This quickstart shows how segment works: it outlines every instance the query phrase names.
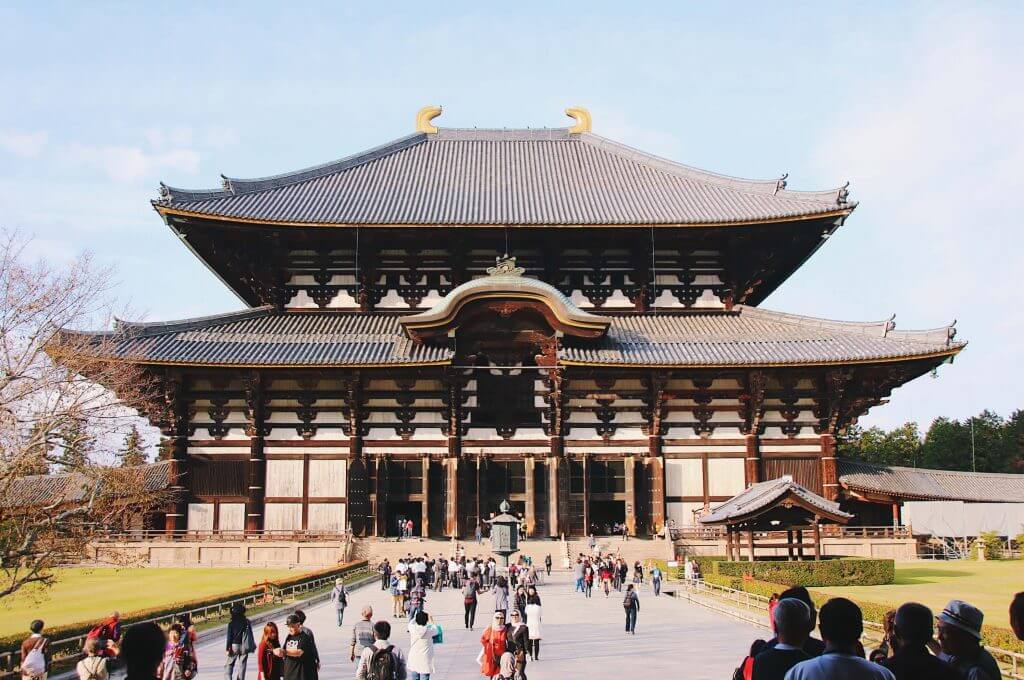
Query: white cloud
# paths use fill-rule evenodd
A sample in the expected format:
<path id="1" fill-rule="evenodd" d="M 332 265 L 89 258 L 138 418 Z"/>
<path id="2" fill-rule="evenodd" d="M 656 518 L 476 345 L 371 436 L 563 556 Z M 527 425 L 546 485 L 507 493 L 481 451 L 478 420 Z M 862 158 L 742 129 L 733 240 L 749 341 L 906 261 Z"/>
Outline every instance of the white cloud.
<path id="1" fill-rule="evenodd" d="M 0 132 L 0 147 L 10 153 L 25 158 L 37 157 L 42 151 L 48 141 L 48 133 L 44 131 L 34 132 Z"/>
<path id="2" fill-rule="evenodd" d="M 154 176 L 161 171 L 169 169 L 190 174 L 197 173 L 200 163 L 200 154 L 191 148 L 174 148 L 150 152 L 138 146 L 118 145 L 92 146 L 75 143 L 69 146 L 63 154 L 66 161 L 75 166 L 99 170 L 108 176 L 111 180 L 126 182 Z"/>

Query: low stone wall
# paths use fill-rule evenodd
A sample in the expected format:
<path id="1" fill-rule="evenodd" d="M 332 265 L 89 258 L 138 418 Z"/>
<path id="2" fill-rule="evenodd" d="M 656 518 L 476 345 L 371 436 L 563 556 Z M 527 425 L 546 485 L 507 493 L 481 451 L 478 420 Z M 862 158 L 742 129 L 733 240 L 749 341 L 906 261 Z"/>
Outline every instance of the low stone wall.
<path id="1" fill-rule="evenodd" d="M 222 541 L 211 540 L 194 542 L 180 541 L 154 541 L 101 543 L 93 546 L 96 563 L 123 563 L 127 561 L 138 566 L 167 567 L 296 567 L 332 567 L 345 560 L 347 545 L 345 541 L 324 541 L 310 542 L 261 540 L 257 541 Z"/>
<path id="2" fill-rule="evenodd" d="M 822 554 L 826 556 L 842 556 L 872 558 L 886 558 L 898 561 L 909 561 L 917 558 L 917 541 L 911 538 L 822 537 Z M 676 555 L 711 556 L 726 555 L 726 540 L 706 540 L 680 539 L 675 542 Z M 785 557 L 787 551 L 783 548 L 757 548 L 757 557 Z M 813 559 L 812 546 L 805 546 L 805 559 Z M 741 555 L 746 558 L 745 547 Z"/>

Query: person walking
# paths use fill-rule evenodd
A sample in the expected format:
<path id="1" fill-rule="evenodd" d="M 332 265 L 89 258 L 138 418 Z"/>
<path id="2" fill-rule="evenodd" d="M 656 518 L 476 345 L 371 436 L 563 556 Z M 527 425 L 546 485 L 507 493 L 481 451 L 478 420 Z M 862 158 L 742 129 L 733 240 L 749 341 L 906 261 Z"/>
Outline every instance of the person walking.
<path id="1" fill-rule="evenodd" d="M 283 659 L 280 654 L 281 642 L 278 628 L 275 622 L 268 622 L 264 627 L 262 637 L 257 649 L 258 680 L 282 680 L 283 672 Z"/>
<path id="2" fill-rule="evenodd" d="M 400 581 L 404 577 L 396 573 L 391 577 L 390 592 L 392 599 L 393 609 L 392 614 L 393 618 L 404 614 L 404 597 L 399 587 Z"/>
<path id="3" fill-rule="evenodd" d="M 544 561 L 544 564 L 547 576 L 550 576 L 552 568 L 552 558 L 550 554 L 547 554 Z"/>
<path id="4" fill-rule="evenodd" d="M 505 612 L 497 611 L 493 615 L 492 625 L 487 628 L 482 635 L 480 640 L 482 647 L 482 651 L 480 655 L 480 673 L 487 678 L 492 678 L 500 672 L 500 664 L 502 656 L 507 652 L 507 640 L 509 631 L 506 625 Z"/>
<path id="5" fill-rule="evenodd" d="M 348 604 L 348 591 L 344 584 L 343 579 L 339 578 L 336 582 L 330 593 L 330 599 L 335 608 L 338 628 L 343 625 L 344 612 Z"/>
<path id="6" fill-rule="evenodd" d="M 464 602 L 464 616 L 465 628 L 469 630 L 473 630 L 478 599 L 479 584 L 475 578 L 471 577 L 467 579 L 462 591 Z"/>
<path id="7" fill-rule="evenodd" d="M 107 659 L 100 654 L 101 650 L 101 641 L 95 637 L 86 641 L 84 652 L 86 656 L 77 663 L 76 670 L 79 680 L 108 680 Z"/>
<path id="8" fill-rule="evenodd" d="M 184 639 L 183 630 L 179 627 L 173 627 L 168 630 L 168 638 L 162 663 L 158 672 L 158 677 L 162 680 L 191 680 L 196 676 L 197 668 L 195 661 L 191 653 L 191 645 Z"/>
<path id="9" fill-rule="evenodd" d="M 391 565 L 386 557 L 379 565 L 377 570 L 381 577 L 381 590 L 387 590 L 390 586 L 392 570 Z"/>
<path id="10" fill-rule="evenodd" d="M 510 625 L 507 640 L 507 647 L 514 657 L 520 680 L 526 680 L 525 670 L 527 663 L 527 657 L 532 651 L 529 635 L 529 630 L 523 619 L 521 612 L 514 608 L 509 614 Z"/>
<path id="11" fill-rule="evenodd" d="M 409 592 L 409 604 L 408 619 L 412 620 L 418 612 L 423 611 L 425 605 L 426 593 L 426 589 L 422 579 L 417 578 L 414 586 Z"/>
<path id="12" fill-rule="evenodd" d="M 120 658 L 124 663 L 125 669 L 125 680 L 154 680 L 157 676 L 157 672 L 166 647 L 166 638 L 162 629 L 156 624 L 152 622 L 144 622 L 129 626 L 125 632 L 119 648 Z"/>
<path id="13" fill-rule="evenodd" d="M 289 633 L 280 649 L 275 652 L 283 659 L 282 668 L 283 680 L 318 680 L 317 659 L 318 655 L 313 637 L 309 635 L 303 624 L 303 618 L 296 613 L 287 616 L 286 625 Z"/>
<path id="14" fill-rule="evenodd" d="M 407 666 L 405 657 L 401 651 L 389 642 L 391 631 L 391 624 L 384 619 L 375 623 L 373 627 L 375 640 L 373 644 L 362 651 L 357 668 L 356 680 L 407 680 Z"/>
<path id="15" fill-rule="evenodd" d="M 35 619 L 29 625 L 30 635 L 21 642 L 21 675 L 24 680 L 46 680 L 52 663 L 52 657 L 49 647 L 49 639 L 43 635 L 44 624 L 43 620 Z"/>
<path id="16" fill-rule="evenodd" d="M 507 582 L 504 576 L 499 576 L 496 581 L 493 591 L 494 597 L 494 611 L 499 612 L 506 613 L 509 607 L 509 590 Z"/>
<path id="17" fill-rule="evenodd" d="M 363 649 L 372 646 L 375 640 L 374 636 L 372 619 L 373 613 L 373 608 L 369 605 L 364 605 L 361 611 L 361 619 L 353 627 L 352 637 L 350 647 L 350 661 L 354 662 L 356 658 L 361 656 Z"/>
<path id="18" fill-rule="evenodd" d="M 574 592 L 584 592 L 584 566 L 581 560 L 577 559 L 573 567 L 574 587 Z"/>
<path id="19" fill-rule="evenodd" d="M 639 599 L 634 584 L 631 583 L 627 585 L 623 603 L 626 619 L 625 631 L 629 634 L 635 635 L 636 622 L 639 609 Z"/>
<path id="20" fill-rule="evenodd" d="M 438 628 L 428 613 L 421 610 L 408 625 L 410 647 L 406 665 L 410 675 L 410 680 L 429 680 L 434 671 L 434 639 L 438 634 Z"/>
<path id="21" fill-rule="evenodd" d="M 662 583 L 662 573 L 660 569 L 657 565 L 654 565 L 650 571 L 651 581 L 655 597 L 660 596 L 660 592 Z"/>
<path id="22" fill-rule="evenodd" d="M 256 651 L 256 646 L 250 621 L 245 615 L 246 610 L 243 604 L 235 603 L 230 608 L 230 618 L 226 635 L 226 647 L 225 680 L 245 680 L 247 661 L 249 654 Z"/>
<path id="23" fill-rule="evenodd" d="M 526 623 L 525 616 L 527 601 L 527 589 L 522 586 L 516 590 L 512 604 L 512 610 L 516 610 L 523 614 L 523 622 Z"/>
<path id="24" fill-rule="evenodd" d="M 474 537 L 477 545 L 482 545 L 482 528 L 479 522 L 476 526 L 474 533 Z"/>
<path id="25" fill-rule="evenodd" d="M 540 643 L 542 639 L 542 608 L 540 598 L 534 589 L 532 593 L 528 595 L 525 614 L 530 643 L 529 655 L 532 660 L 539 660 L 539 655 Z"/>
<path id="26" fill-rule="evenodd" d="M 587 598 L 592 598 L 593 583 L 595 576 L 594 567 L 588 563 L 585 565 L 584 572 L 584 593 Z"/>

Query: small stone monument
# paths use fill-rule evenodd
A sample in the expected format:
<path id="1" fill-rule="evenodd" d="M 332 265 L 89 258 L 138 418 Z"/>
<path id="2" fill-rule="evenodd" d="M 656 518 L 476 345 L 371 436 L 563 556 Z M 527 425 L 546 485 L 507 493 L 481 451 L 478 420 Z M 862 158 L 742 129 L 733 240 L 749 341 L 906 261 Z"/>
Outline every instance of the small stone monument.
<path id="1" fill-rule="evenodd" d="M 508 512 L 511 508 L 507 500 L 503 500 L 499 507 L 501 514 L 489 520 L 485 520 L 491 527 L 490 535 L 491 541 L 491 551 L 502 557 L 502 566 L 509 567 L 509 556 L 518 551 L 519 528 L 520 520 Z"/>

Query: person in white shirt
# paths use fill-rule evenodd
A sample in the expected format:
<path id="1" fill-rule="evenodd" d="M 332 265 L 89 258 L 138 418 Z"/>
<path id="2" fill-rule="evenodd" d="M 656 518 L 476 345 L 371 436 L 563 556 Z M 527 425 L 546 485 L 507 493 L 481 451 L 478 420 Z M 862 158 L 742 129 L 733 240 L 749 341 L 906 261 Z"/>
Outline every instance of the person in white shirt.
<path id="1" fill-rule="evenodd" d="M 819 629 L 826 646 L 822 655 L 797 664 L 786 673 L 785 680 L 895 680 L 895 676 L 888 669 L 864 659 L 859 640 L 863 632 L 862 612 L 856 604 L 846 598 L 832 598 L 819 611 Z"/>
<path id="2" fill-rule="evenodd" d="M 374 623 L 374 634 L 375 640 L 372 646 L 364 648 L 358 663 L 356 674 L 356 680 L 367 680 L 371 661 L 375 652 L 390 647 L 394 663 L 396 680 L 407 680 L 407 667 L 406 660 L 401 650 L 389 642 L 391 627 L 390 623 L 382 620 Z"/>
<path id="3" fill-rule="evenodd" d="M 409 622 L 408 627 L 410 642 L 410 648 L 406 664 L 407 669 L 410 674 L 410 680 L 428 680 L 434 672 L 434 644 L 433 639 L 438 633 L 438 629 L 427 612 L 421 611 Z"/>

